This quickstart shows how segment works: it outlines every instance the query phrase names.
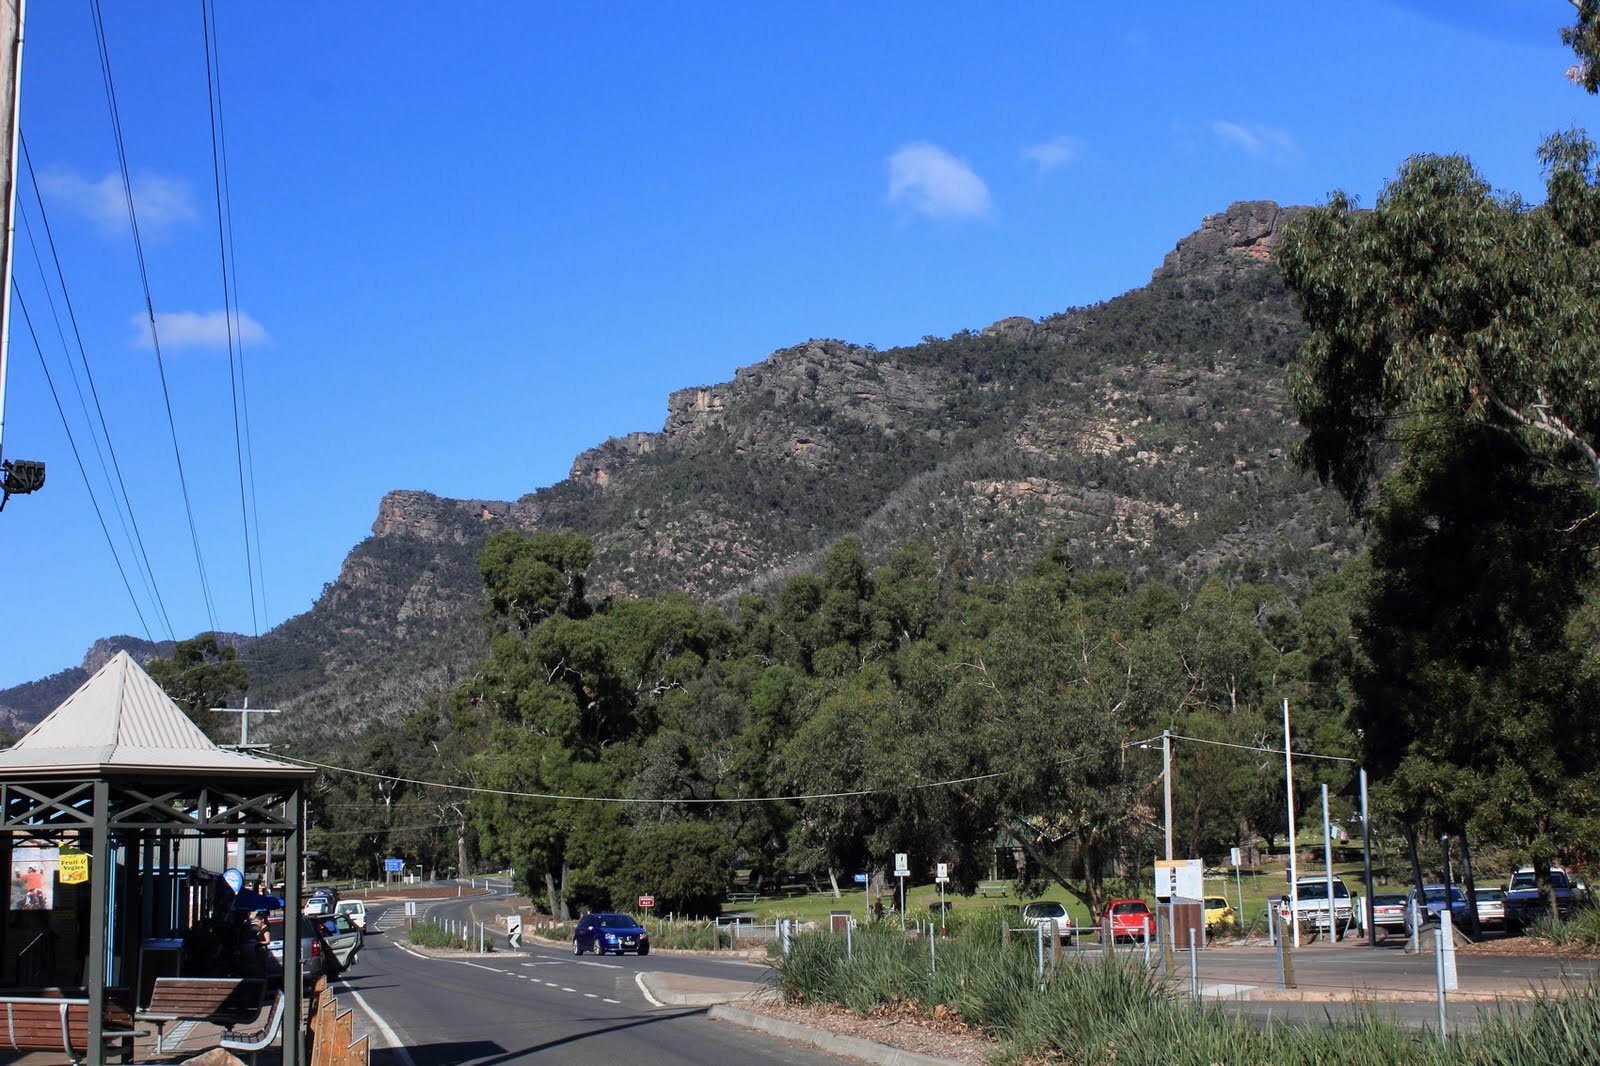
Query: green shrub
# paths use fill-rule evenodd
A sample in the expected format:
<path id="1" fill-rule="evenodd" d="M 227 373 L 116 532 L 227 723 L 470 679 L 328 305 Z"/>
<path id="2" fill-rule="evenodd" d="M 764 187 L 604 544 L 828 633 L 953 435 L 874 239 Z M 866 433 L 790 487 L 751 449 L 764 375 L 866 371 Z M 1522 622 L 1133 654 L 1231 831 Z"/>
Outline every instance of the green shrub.
<path id="1" fill-rule="evenodd" d="M 452 933 L 439 924 L 432 922 L 416 922 L 411 927 L 407 935 L 410 942 L 417 946 L 427 948 L 441 948 L 464 949 L 469 946 L 463 938 Z"/>

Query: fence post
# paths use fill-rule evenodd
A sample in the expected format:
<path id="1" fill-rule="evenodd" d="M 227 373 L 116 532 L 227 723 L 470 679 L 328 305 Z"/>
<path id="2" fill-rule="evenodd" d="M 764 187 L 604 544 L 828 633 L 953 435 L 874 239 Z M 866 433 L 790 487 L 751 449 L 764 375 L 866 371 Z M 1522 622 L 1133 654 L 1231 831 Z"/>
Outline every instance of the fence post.
<path id="1" fill-rule="evenodd" d="M 1143 953 L 1144 963 L 1146 970 L 1149 970 L 1151 961 L 1150 942 L 1150 927 L 1147 922 L 1142 929 Z"/>
<path id="2" fill-rule="evenodd" d="M 1001 932 L 1001 949 L 1008 948 L 1010 940 L 1010 928 L 1008 923 L 1003 917 L 1000 924 Z"/>
<path id="3" fill-rule="evenodd" d="M 930 973 L 936 975 L 937 970 L 936 963 L 936 939 L 931 922 L 928 929 L 928 941 L 930 956 Z"/>
<path id="4" fill-rule="evenodd" d="M 1044 946 L 1043 923 L 1036 926 L 1037 944 L 1037 972 L 1042 991 L 1044 968 Z"/>
<path id="5" fill-rule="evenodd" d="M 1436 978 L 1439 1036 L 1441 1044 L 1447 1043 L 1446 983 L 1443 938 L 1442 930 L 1434 929 L 1435 946 Z"/>
<path id="6" fill-rule="evenodd" d="M 1196 929 L 1191 926 L 1188 931 L 1189 937 L 1190 972 L 1191 1000 L 1195 1002 L 1199 1001 L 1199 982 L 1197 964 Z"/>
<path id="7" fill-rule="evenodd" d="M 1114 941 L 1112 933 L 1112 921 L 1108 914 L 1103 920 L 1102 927 L 1102 940 L 1103 954 L 1106 959 L 1112 958 L 1114 954 Z"/>
<path id="8" fill-rule="evenodd" d="M 847 959 L 853 959 L 853 940 L 851 923 L 846 920 L 845 927 L 845 936 L 847 952 Z"/>

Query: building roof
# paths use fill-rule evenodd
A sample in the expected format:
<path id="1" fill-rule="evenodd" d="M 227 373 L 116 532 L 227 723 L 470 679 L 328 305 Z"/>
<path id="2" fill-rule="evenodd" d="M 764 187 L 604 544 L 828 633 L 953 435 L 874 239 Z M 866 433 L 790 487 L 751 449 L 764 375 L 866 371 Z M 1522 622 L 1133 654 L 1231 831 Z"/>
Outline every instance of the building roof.
<path id="1" fill-rule="evenodd" d="M 125 651 L 120 652 L 0 757 L 0 777 L 13 778 L 20 776 L 201 775 L 269 777 L 311 777 L 314 770 L 217 746 Z"/>

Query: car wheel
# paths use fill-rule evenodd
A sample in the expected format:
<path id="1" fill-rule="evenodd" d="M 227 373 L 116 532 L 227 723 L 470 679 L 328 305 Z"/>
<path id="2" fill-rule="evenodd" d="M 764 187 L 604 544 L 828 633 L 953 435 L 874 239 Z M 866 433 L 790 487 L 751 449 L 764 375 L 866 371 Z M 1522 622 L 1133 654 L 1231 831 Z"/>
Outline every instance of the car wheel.
<path id="1" fill-rule="evenodd" d="M 637 951 L 637 955 L 642 957 L 649 954 L 649 949 L 648 945 L 641 945 Z"/>
<path id="2" fill-rule="evenodd" d="M 573 952 L 575 956 L 580 956 L 584 954 L 584 952 L 580 941 L 574 938 Z"/>

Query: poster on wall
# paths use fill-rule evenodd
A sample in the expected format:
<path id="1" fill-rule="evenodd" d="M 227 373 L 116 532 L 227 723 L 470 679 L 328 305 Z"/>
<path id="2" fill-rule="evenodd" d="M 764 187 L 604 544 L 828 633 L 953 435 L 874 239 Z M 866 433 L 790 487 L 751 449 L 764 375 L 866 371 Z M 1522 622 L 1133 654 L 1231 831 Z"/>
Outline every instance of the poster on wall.
<path id="1" fill-rule="evenodd" d="M 11 910 L 52 910 L 54 886 L 59 865 L 59 851 L 55 848 L 31 847 L 14 848 L 12 854 Z"/>

